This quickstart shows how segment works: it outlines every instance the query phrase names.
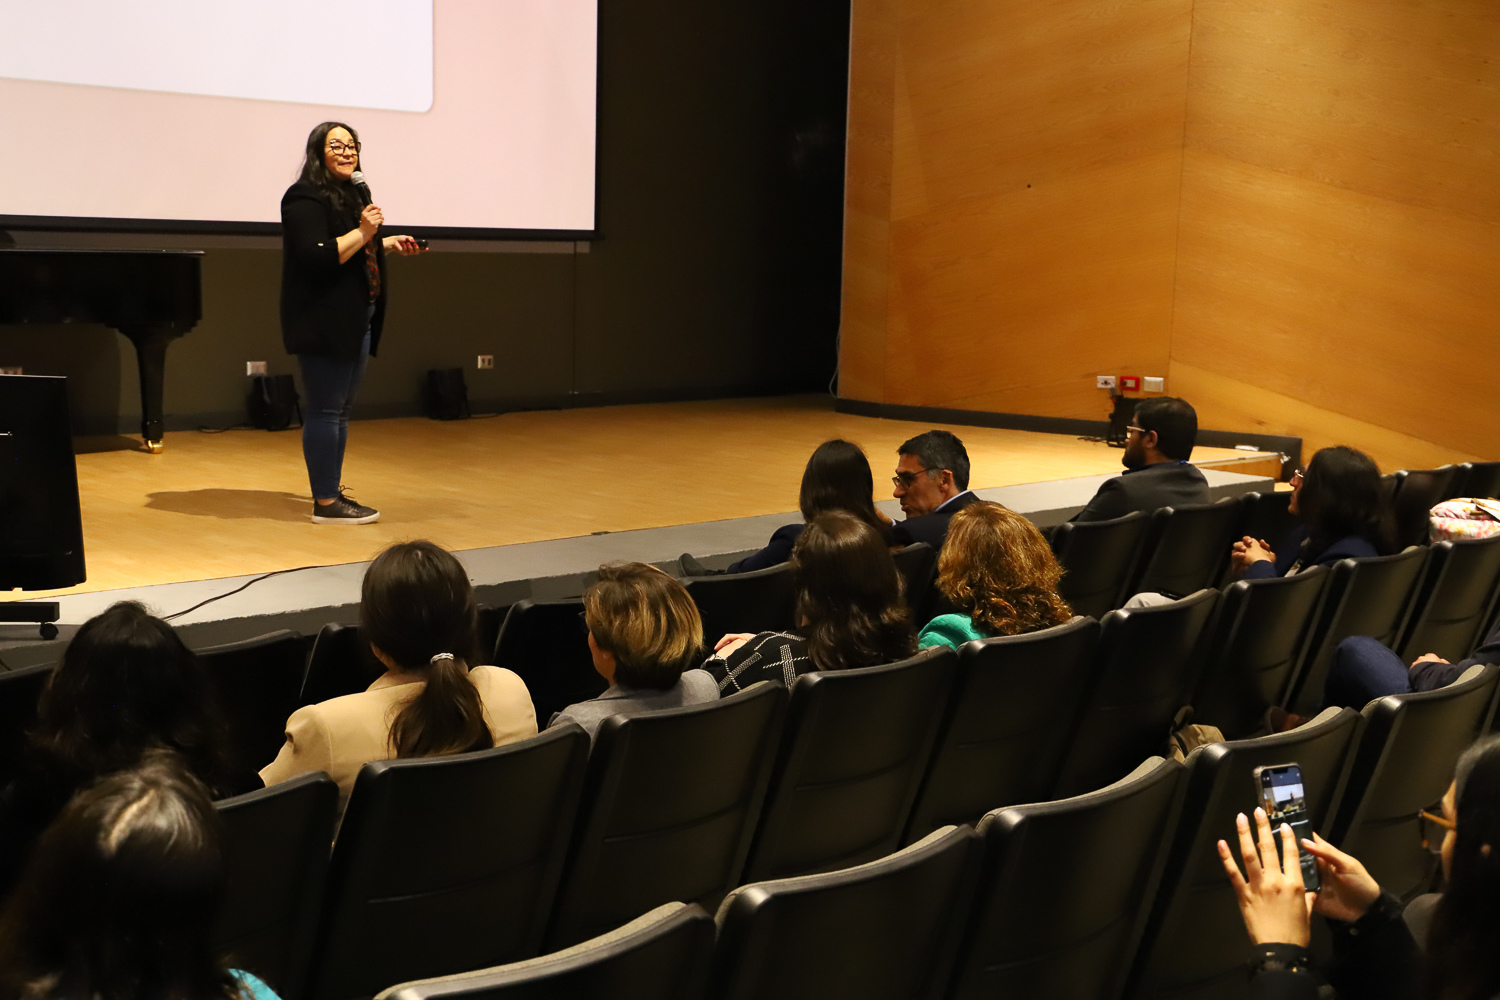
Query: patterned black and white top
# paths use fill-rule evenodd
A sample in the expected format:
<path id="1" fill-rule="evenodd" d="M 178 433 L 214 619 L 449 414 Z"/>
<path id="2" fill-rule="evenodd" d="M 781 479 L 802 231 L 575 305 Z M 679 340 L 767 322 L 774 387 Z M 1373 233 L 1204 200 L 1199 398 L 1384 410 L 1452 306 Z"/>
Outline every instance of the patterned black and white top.
<path id="1" fill-rule="evenodd" d="M 707 659 L 702 668 L 714 676 L 718 683 L 721 696 L 732 694 L 762 680 L 777 680 L 790 689 L 798 676 L 817 670 L 808 654 L 806 639 L 793 633 L 764 632 L 756 635 L 731 653 L 727 659 L 717 656 Z"/>

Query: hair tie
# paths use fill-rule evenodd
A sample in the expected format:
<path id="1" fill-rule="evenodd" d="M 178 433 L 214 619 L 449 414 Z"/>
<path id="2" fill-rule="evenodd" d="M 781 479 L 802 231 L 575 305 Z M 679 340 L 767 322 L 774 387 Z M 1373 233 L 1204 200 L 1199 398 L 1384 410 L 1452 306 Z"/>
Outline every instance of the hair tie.
<path id="1" fill-rule="evenodd" d="M 428 664 L 435 665 L 442 660 L 453 661 L 457 658 L 451 653 L 444 652 L 433 655 L 430 659 Z"/>

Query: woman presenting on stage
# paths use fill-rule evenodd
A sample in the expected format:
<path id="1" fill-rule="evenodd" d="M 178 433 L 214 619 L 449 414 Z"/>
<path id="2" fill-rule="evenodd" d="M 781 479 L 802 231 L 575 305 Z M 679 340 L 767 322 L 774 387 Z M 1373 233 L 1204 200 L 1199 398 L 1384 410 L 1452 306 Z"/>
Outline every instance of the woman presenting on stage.
<path id="1" fill-rule="evenodd" d="M 302 444 L 314 502 L 312 520 L 316 523 L 366 524 L 379 520 L 379 512 L 343 494 L 341 475 L 348 419 L 369 356 L 376 355 L 385 313 L 384 255 L 388 251 L 405 255 L 423 252 L 411 236 L 376 237 L 383 220 L 379 207 L 369 203 L 368 188 L 352 179 L 359 168 L 360 143 L 352 127 L 327 121 L 310 132 L 300 179 L 286 191 L 281 203 L 283 230 L 283 269 L 280 309 L 285 349 L 299 358 L 305 398 Z"/>

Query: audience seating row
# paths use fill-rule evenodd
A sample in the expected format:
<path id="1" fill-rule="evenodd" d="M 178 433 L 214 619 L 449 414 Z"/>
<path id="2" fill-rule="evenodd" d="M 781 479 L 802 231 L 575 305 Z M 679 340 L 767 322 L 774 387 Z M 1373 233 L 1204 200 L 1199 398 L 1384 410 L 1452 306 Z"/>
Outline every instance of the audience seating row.
<path id="1" fill-rule="evenodd" d="M 1042 728 L 1065 729 L 1047 703 L 1013 704 L 1031 696 L 1052 697 L 1076 681 L 1019 690 L 998 682 L 1040 650 L 1074 648 L 1088 670 L 1150 672 L 1158 657 L 1121 659 L 1107 634 L 1175 613 L 1179 630 L 1215 597 L 1211 590 L 1194 602 L 1114 615 L 1102 625 L 1081 618 L 1028 642 L 1001 639 L 929 652 L 904 664 L 803 677 L 789 696 L 778 684 L 761 684 L 718 703 L 608 720 L 586 760 L 587 738 L 572 725 L 477 755 L 368 764 L 358 780 L 330 864 L 312 975 L 299 976 L 286 929 L 239 919 L 279 938 L 278 955 L 260 957 L 245 930 L 226 937 L 291 1000 L 346 1000 L 406 980 L 523 959 L 611 930 L 665 901 L 694 902 L 710 912 L 742 881 L 818 876 L 886 858 L 902 839 L 918 845 L 953 812 L 969 823 L 1004 800 L 973 807 L 997 773 L 988 795 L 1037 788 Z M 1136 996 L 1219 995 L 1240 975 L 1244 935 L 1211 846 L 1253 802 L 1253 766 L 1298 761 L 1307 779 L 1314 822 L 1331 839 L 1359 851 L 1378 880 L 1407 896 L 1421 887 L 1431 866 L 1414 827 L 1416 810 L 1442 797 L 1457 753 L 1491 721 L 1500 668 L 1485 665 L 1440 691 L 1378 699 L 1361 713 L 1332 709 L 1292 733 L 1207 746 L 1192 756 L 1183 818 L 1147 840 L 1168 852 L 1109 878 L 1107 869 L 1122 863 L 1120 823 L 1038 836 L 1057 854 L 1046 867 L 1031 860 L 1008 872 L 1027 908 L 977 916 L 1013 929 L 971 931 L 960 978 L 1085 976 L 1082 961 L 1026 970 L 1066 944 L 1118 942 L 1126 955 L 1144 933 Z M 271 854 L 300 869 L 295 875 L 239 871 L 230 903 L 248 894 L 295 927 L 311 920 L 268 885 L 300 886 L 303 906 L 316 907 L 317 854 L 289 846 Z M 223 803 L 229 821 L 301 793 L 328 819 L 297 825 L 282 816 L 254 827 L 326 846 L 332 823 L 325 782 L 308 779 Z M 1099 695 L 1097 677 L 1079 719 L 1133 714 Z M 1137 903 L 1157 899 L 1150 917 L 1116 913 L 1100 924 L 1112 893 Z M 977 702 L 987 688 L 1012 703 L 986 733 Z M 1063 779 L 1075 754 L 1097 750 L 1099 740 L 1060 740 Z M 1163 863 L 1167 873 L 1159 894 L 1143 890 Z M 1046 949 L 1026 934 L 1053 934 Z"/>

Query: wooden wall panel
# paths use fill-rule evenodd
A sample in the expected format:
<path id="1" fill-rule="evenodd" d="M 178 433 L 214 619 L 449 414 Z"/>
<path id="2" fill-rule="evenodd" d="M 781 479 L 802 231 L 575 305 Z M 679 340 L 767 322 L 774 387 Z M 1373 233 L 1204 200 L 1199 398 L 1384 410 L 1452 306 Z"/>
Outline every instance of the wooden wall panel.
<path id="1" fill-rule="evenodd" d="M 1163 0 L 1031 3 L 1011 0 L 855 0 L 856 15 L 878 7 L 889 35 L 889 147 L 875 171 L 886 206 L 883 322 L 849 313 L 850 286 L 875 280 L 860 269 L 873 259 L 852 236 L 846 251 L 845 357 L 882 367 L 878 395 L 859 395 L 870 373 L 841 383 L 842 394 L 891 402 L 1046 415 L 1097 417 L 1105 403 L 1087 381 L 1094 372 L 1168 373 L 1168 390 L 1191 398 L 1206 426 L 1303 435 L 1311 448 L 1341 440 L 1367 449 L 1387 468 L 1500 455 L 1500 414 L 1490 382 L 1500 367 L 1500 62 L 1500 21 L 1490 0 Z M 861 207 L 855 153 L 851 130 L 850 207 Z"/>
<path id="2" fill-rule="evenodd" d="M 1255 425 L 1271 433 L 1303 433 L 1311 442 L 1343 441 L 1369 450 L 1386 467 L 1500 453 L 1492 374 L 1500 369 L 1500 281 L 1500 187 L 1494 180 L 1500 161 L 1500 67 L 1490 61 L 1500 49 L 1500 21 L 1491 5 L 1463 0 L 1353 4 L 1197 0 L 1190 79 L 1172 349 L 1174 390 L 1192 394 L 1210 426 L 1239 427 L 1263 410 Z"/>
<path id="3" fill-rule="evenodd" d="M 839 392 L 850 397 L 878 402 L 885 400 L 885 335 L 889 306 L 889 231 L 891 196 L 893 106 L 897 49 L 897 0 L 854 0 L 852 5 L 850 74 L 846 161 L 845 236 L 840 335 Z"/>
<path id="4" fill-rule="evenodd" d="M 878 157 L 878 137 L 851 129 L 841 394 L 863 399 L 1088 418 L 1103 416 L 1108 399 L 1090 384 L 1093 373 L 1120 368 L 1163 375 L 1167 366 L 1191 0 L 1136 0 L 1108 3 L 1067 0 L 1041 5 L 1023 0 L 897 0 L 890 149 L 887 161 L 863 177 L 861 164 Z M 869 193 L 889 168 L 885 324 L 871 322 Z M 855 2 L 855 39 L 884 6 Z M 878 105 L 855 83 L 850 95 L 862 114 Z M 885 377 L 877 390 L 865 366 L 878 356 Z M 863 56 L 856 40 L 855 82 Z"/>

